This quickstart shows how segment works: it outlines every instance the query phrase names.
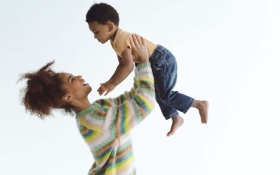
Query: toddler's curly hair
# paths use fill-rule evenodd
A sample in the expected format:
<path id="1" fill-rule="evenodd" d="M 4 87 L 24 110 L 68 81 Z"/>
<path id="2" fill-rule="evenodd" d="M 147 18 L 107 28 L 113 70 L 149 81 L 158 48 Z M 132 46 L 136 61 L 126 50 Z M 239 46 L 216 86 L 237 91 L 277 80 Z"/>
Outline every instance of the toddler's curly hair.
<path id="1" fill-rule="evenodd" d="M 86 22 L 88 23 L 92 23 L 90 22 L 96 21 L 101 24 L 105 25 L 108 21 L 114 22 L 118 27 L 119 23 L 119 16 L 117 12 L 113 7 L 108 4 L 104 3 L 95 3 L 95 4 L 91 6 L 86 15 Z"/>

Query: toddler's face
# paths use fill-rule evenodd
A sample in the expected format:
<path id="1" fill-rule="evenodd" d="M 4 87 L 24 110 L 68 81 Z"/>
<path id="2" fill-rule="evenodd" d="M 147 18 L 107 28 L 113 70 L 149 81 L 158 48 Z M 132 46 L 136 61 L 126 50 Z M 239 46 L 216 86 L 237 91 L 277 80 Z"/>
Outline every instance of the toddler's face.
<path id="1" fill-rule="evenodd" d="M 89 29 L 93 32 L 94 36 L 97 40 L 103 44 L 107 42 L 110 38 L 111 37 L 111 33 L 110 30 L 109 25 L 108 23 L 104 25 L 97 22 L 98 21 L 94 21 L 88 24 L 89 25 Z"/>

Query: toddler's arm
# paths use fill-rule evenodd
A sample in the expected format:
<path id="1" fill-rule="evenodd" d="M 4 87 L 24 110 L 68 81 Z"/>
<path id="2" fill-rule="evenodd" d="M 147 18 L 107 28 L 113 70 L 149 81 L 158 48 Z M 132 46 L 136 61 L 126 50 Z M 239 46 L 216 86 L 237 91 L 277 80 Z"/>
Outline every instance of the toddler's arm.
<path id="1" fill-rule="evenodd" d="M 130 48 L 127 47 L 122 53 L 121 56 L 122 56 L 121 58 L 123 62 L 123 66 L 119 73 L 111 82 L 117 86 L 119 84 L 133 71 L 134 67 L 133 60 Z"/>
<path id="2" fill-rule="evenodd" d="M 127 47 L 122 53 L 121 56 L 123 64 L 122 68 L 121 69 L 117 75 L 115 71 L 115 74 L 112 76 L 116 75 L 114 76 L 116 77 L 107 82 L 103 84 L 101 84 L 101 86 L 98 90 L 100 95 L 102 95 L 106 90 L 105 96 L 110 92 L 126 78 L 133 70 L 134 69 L 133 58 L 130 48 Z"/>
<path id="3" fill-rule="evenodd" d="M 135 72 L 135 74 L 133 86 L 129 92 L 127 91 L 119 96 L 115 98 L 111 99 L 101 99 L 96 101 L 97 103 L 101 105 L 107 109 L 110 107 L 111 107 L 111 102 L 112 100 L 115 105 L 119 105 L 123 103 L 127 100 L 131 100 L 134 95 L 135 97 L 135 89 L 138 89 L 139 83 L 138 79 L 136 77 L 138 76 L 137 72 L 138 72 L 136 67 Z M 132 53 L 133 53 L 134 58 L 138 60 L 139 64 L 140 63 L 146 62 L 144 58 L 148 58 L 149 57 L 145 42 L 143 38 L 141 37 L 140 39 L 140 36 L 133 35 L 128 39 L 130 39 L 131 47 L 133 51 Z"/>
<path id="4" fill-rule="evenodd" d="M 134 81 L 133 86 L 130 91 L 126 91 L 122 94 L 117 97 L 113 98 L 101 99 L 95 101 L 95 103 L 96 103 L 102 106 L 106 109 L 107 109 L 112 106 L 112 104 L 116 105 L 116 106 L 120 105 L 125 102 L 125 101 L 130 100 L 135 96 L 135 89 L 138 89 L 139 83 L 135 77 L 134 76 Z M 135 73 L 136 75 L 136 71 L 135 69 Z"/>
<path id="5" fill-rule="evenodd" d="M 111 78 L 110 78 L 108 82 L 112 81 L 119 73 L 122 68 L 123 68 L 124 64 L 121 57 L 117 55 L 119 63 L 119 64 L 116 69 L 114 73 Z"/>

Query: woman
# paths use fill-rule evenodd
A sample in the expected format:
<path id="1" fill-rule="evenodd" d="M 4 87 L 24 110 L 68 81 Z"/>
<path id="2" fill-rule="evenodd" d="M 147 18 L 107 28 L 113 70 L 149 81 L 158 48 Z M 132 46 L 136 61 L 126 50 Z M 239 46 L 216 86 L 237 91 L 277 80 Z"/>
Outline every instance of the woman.
<path id="1" fill-rule="evenodd" d="M 133 156 L 130 135 L 130 130 L 138 124 L 151 112 L 154 107 L 155 101 L 154 83 L 153 76 L 149 61 L 148 52 L 143 38 L 133 35 L 133 40 L 130 38 L 131 45 L 133 49 L 133 55 L 140 63 L 136 68 L 135 72 L 134 85 L 130 92 L 126 92 L 118 97 L 113 99 L 100 99 L 91 104 L 88 99 L 88 95 L 92 89 L 88 83 L 80 76 L 75 76 L 69 73 L 55 73 L 50 67 L 54 62 L 49 63 L 38 71 L 34 73 L 28 73 L 22 76 L 21 79 L 28 79 L 26 88 L 24 92 L 23 103 L 28 111 L 42 118 L 51 114 L 51 110 L 62 108 L 68 113 L 75 112 L 77 125 L 82 136 L 90 148 L 95 160 L 88 174 L 93 175 L 99 175 L 103 174 L 110 175 L 133 175 L 137 173 L 133 161 Z"/>
<path id="2" fill-rule="evenodd" d="M 32 73 L 27 73 L 22 76 L 20 80 L 24 79 L 28 79 L 27 84 L 22 101 L 28 111 L 42 118 L 51 114 L 51 110 L 56 109 L 64 109 L 66 113 L 75 113 L 78 128 L 82 136 L 90 148 L 95 160 L 89 171 L 88 175 L 136 175 L 136 170 L 133 161 L 133 156 L 130 135 L 130 130 L 137 125 L 153 110 L 155 102 L 154 81 L 151 67 L 149 62 L 148 53 L 144 39 L 133 34 L 130 40 L 134 58 L 138 64 L 135 71 L 134 86 L 130 91 L 125 93 L 114 99 L 100 99 L 91 104 L 88 99 L 88 95 L 92 89 L 88 83 L 85 83 L 81 76 L 75 76 L 69 73 L 57 73 L 49 68 L 54 62 L 49 63 L 36 72 Z M 191 107 L 197 108 L 201 114 L 203 111 L 202 107 L 203 101 L 195 100 Z"/>

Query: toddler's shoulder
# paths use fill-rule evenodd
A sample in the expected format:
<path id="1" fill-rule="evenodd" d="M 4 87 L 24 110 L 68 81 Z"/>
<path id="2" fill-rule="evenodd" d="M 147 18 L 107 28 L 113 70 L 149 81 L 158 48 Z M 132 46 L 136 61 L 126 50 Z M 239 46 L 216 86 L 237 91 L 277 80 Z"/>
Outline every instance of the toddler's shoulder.
<path id="1" fill-rule="evenodd" d="M 128 40 L 129 42 L 129 37 L 132 33 L 125 31 L 121 29 L 119 29 L 116 35 L 116 37 L 114 41 L 115 44 L 117 45 L 121 45 L 127 42 Z"/>
<path id="2" fill-rule="evenodd" d="M 121 29 L 119 29 L 116 34 L 115 38 L 112 44 L 112 46 L 118 55 L 121 56 L 121 54 L 126 47 L 130 47 L 131 49 L 130 40 L 129 42 L 129 37 L 132 33 L 125 31 Z"/>

